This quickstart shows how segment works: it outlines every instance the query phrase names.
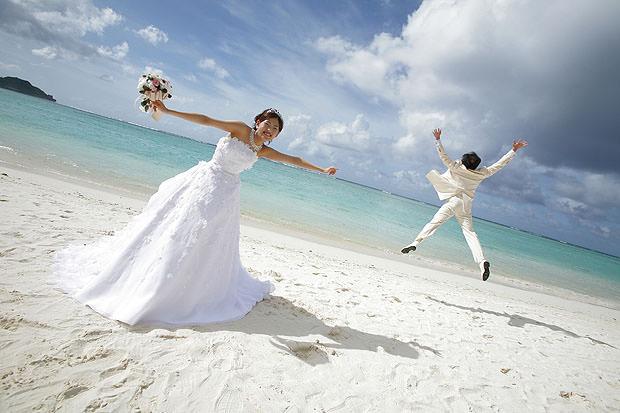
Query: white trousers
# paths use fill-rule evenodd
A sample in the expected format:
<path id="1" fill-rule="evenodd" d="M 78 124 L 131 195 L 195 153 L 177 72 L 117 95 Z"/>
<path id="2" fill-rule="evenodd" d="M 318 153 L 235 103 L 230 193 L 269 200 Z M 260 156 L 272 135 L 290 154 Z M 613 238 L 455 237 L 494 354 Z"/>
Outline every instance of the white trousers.
<path id="1" fill-rule="evenodd" d="M 464 236 L 473 256 L 475 262 L 479 264 L 485 260 L 481 246 L 477 236 L 473 229 L 473 222 L 471 212 L 465 212 L 463 205 L 463 200 L 457 197 L 452 197 L 441 206 L 430 222 L 426 224 L 422 230 L 417 236 L 413 245 L 417 245 L 430 236 L 443 224 L 454 215 L 461 228 Z"/>

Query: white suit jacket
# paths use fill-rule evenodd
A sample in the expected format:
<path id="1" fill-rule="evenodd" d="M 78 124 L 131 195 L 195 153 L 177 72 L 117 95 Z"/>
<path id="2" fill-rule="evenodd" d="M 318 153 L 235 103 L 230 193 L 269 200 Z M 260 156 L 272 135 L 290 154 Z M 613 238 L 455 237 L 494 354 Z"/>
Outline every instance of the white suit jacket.
<path id="1" fill-rule="evenodd" d="M 441 141 L 437 139 L 436 144 L 439 155 L 442 161 L 446 166 L 448 170 L 442 174 L 435 170 L 431 170 L 426 176 L 434 187 L 438 195 L 440 200 L 445 200 L 455 196 L 463 199 L 464 213 L 471 213 L 471 205 L 477 188 L 482 181 L 500 170 L 508 164 L 513 158 L 516 152 L 512 149 L 494 164 L 488 167 L 482 167 L 475 170 L 469 170 L 459 161 L 451 160 L 446 153 Z"/>

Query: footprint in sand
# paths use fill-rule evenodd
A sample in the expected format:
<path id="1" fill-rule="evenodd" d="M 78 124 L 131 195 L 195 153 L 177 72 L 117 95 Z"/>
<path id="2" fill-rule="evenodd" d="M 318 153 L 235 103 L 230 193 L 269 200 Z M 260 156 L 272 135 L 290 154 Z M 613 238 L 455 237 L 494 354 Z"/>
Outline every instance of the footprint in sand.
<path id="1" fill-rule="evenodd" d="M 210 364 L 210 367 L 221 371 L 228 372 L 233 371 L 240 370 L 244 368 L 245 364 L 242 358 L 239 354 L 238 350 L 229 347 L 225 347 L 213 352 L 213 360 Z M 211 349 L 215 350 L 215 348 Z"/>
<path id="2" fill-rule="evenodd" d="M 214 411 L 233 412 L 239 411 L 243 411 L 244 404 L 243 403 L 243 395 L 242 391 L 238 388 L 229 388 L 227 384 L 224 384 L 224 388 L 220 391 L 215 403 Z"/>
<path id="3" fill-rule="evenodd" d="M 583 399 L 586 399 L 586 396 L 578 393 L 572 392 L 560 391 L 559 395 L 563 398 L 568 399 L 572 397 L 577 396 Z"/>
<path id="4" fill-rule="evenodd" d="M 340 327 L 336 326 L 331 328 L 327 334 L 330 337 L 336 339 L 348 338 L 348 335 L 345 334 L 343 329 Z"/>
<path id="5" fill-rule="evenodd" d="M 14 375 L 16 373 L 13 371 L 8 371 L 0 376 L 0 382 L 2 382 L 3 386 L 3 390 L 7 390 L 10 386 L 11 388 L 11 384 L 4 383 L 6 379 Z"/>
<path id="6" fill-rule="evenodd" d="M 185 336 L 180 336 L 169 334 L 162 334 L 155 337 L 160 338 L 168 340 L 175 340 L 188 338 Z"/>
<path id="7" fill-rule="evenodd" d="M 130 360 L 126 358 L 122 360 L 121 359 L 120 363 L 115 366 L 109 368 L 105 370 L 100 373 L 100 378 L 104 379 L 111 376 L 115 375 L 127 369 L 128 366 L 130 361 Z"/>
<path id="8" fill-rule="evenodd" d="M 79 355 L 81 356 L 76 357 L 74 362 L 72 362 L 72 365 L 77 365 L 86 363 L 102 359 L 107 358 L 113 355 L 114 351 L 110 349 L 104 349 L 103 347 L 99 347 L 93 352 L 89 354 Z"/>
<path id="9" fill-rule="evenodd" d="M 104 337 L 107 336 L 112 333 L 112 329 L 107 329 L 105 330 L 92 330 L 84 332 L 80 337 L 85 341 L 88 342 L 94 341 Z"/>
<path id="10" fill-rule="evenodd" d="M 329 362 L 328 351 L 326 347 L 319 342 L 319 340 L 313 343 L 309 342 L 299 342 L 292 340 L 288 340 L 280 338 L 276 339 L 281 345 L 276 346 L 285 350 L 299 359 L 312 365 L 322 364 Z M 336 352 L 332 350 L 331 354 L 336 356 Z"/>
<path id="11" fill-rule="evenodd" d="M 11 331 L 16 331 L 18 328 L 26 326 L 30 327 L 50 329 L 50 326 L 40 322 L 28 320 L 19 315 L 14 316 L 4 315 L 0 315 L 0 329 L 3 329 Z"/>
<path id="12" fill-rule="evenodd" d="M 59 394 L 58 398 L 60 401 L 70 399 L 85 391 L 89 390 L 90 388 L 86 386 L 75 384 L 73 385 L 69 385 L 69 387 L 65 389 L 62 393 Z"/>
<path id="13" fill-rule="evenodd" d="M 36 366 L 42 365 L 43 366 L 48 366 L 53 363 L 59 364 L 63 364 L 67 361 L 64 359 L 48 355 L 45 355 L 39 359 L 33 361 L 28 364 Z"/>
<path id="14" fill-rule="evenodd" d="M 274 279 L 274 281 L 279 282 L 283 281 L 283 276 L 279 273 L 275 271 L 271 270 L 267 275 L 269 277 Z"/>
<path id="15" fill-rule="evenodd" d="M 16 247 L 12 247 L 14 248 L 9 248 L 3 251 L 0 251 L 0 257 L 2 257 L 6 256 L 16 249 Z"/>
<path id="16" fill-rule="evenodd" d="M 93 400 L 85 407 L 84 412 L 95 412 L 107 406 L 108 402 L 100 398 L 98 398 Z"/>
<path id="17" fill-rule="evenodd" d="M 327 360 L 327 353 L 321 348 L 317 345 L 313 343 L 307 343 L 289 342 L 288 347 L 293 352 L 295 356 L 301 359 L 308 361 L 312 361 Z"/>

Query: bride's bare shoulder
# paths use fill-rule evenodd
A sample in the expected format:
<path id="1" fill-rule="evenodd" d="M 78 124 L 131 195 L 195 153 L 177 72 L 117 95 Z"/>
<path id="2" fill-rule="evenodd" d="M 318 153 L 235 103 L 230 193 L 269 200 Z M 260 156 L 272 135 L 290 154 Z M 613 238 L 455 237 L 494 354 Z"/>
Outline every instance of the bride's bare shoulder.
<path id="1" fill-rule="evenodd" d="M 237 121 L 234 130 L 230 130 L 230 136 L 237 139 L 241 140 L 244 142 L 248 142 L 249 140 L 249 136 L 252 129 L 252 128 L 245 123 L 241 121 Z"/>

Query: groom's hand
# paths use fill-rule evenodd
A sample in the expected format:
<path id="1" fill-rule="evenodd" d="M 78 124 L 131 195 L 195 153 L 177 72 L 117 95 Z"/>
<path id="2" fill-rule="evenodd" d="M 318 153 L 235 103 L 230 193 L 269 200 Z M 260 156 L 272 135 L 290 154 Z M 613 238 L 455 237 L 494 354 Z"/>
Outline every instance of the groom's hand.
<path id="1" fill-rule="evenodd" d="M 525 140 L 520 139 L 518 140 L 514 140 L 513 143 L 512 147 L 515 152 L 519 150 L 519 149 L 527 146 L 528 144 L 529 143 Z"/>

